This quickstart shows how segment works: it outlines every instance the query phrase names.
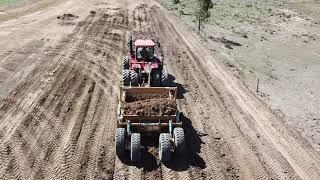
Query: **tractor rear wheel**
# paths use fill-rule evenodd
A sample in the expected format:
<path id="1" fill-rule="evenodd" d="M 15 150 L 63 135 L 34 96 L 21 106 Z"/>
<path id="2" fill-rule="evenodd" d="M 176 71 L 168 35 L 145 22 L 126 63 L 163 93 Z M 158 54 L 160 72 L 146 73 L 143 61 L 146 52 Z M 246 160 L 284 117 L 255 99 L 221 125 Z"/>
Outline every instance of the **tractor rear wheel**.
<path id="1" fill-rule="evenodd" d="M 168 73 L 167 73 L 166 69 L 162 69 L 161 76 L 161 85 L 166 87 L 167 86 L 169 85 Z"/>
<path id="2" fill-rule="evenodd" d="M 122 75 L 122 82 L 124 86 L 129 86 L 130 84 L 130 74 L 129 70 L 125 69 L 124 68 Z"/>
<path id="3" fill-rule="evenodd" d="M 162 162 L 166 162 L 170 160 L 171 156 L 171 149 L 170 138 L 170 134 L 168 133 L 161 133 L 159 137 L 159 157 Z"/>
<path id="4" fill-rule="evenodd" d="M 126 55 L 123 59 L 123 69 L 129 69 L 129 57 L 127 56 Z"/>
<path id="5" fill-rule="evenodd" d="M 131 150 L 130 157 L 132 162 L 139 162 L 141 158 L 141 137 L 140 133 L 132 133 L 131 138 Z"/>
<path id="6" fill-rule="evenodd" d="M 124 155 L 125 154 L 126 138 L 126 132 L 125 128 L 117 128 L 116 130 L 115 141 L 116 149 L 116 153 L 119 157 Z"/>
<path id="7" fill-rule="evenodd" d="M 137 74 L 134 70 L 130 70 L 130 78 L 131 86 L 138 86 L 138 72 Z"/>
<path id="8" fill-rule="evenodd" d="M 175 148 L 175 152 L 178 154 L 183 154 L 185 150 L 186 146 L 185 141 L 185 137 L 183 128 L 174 128 L 173 132 L 174 140 Z"/>
<path id="9" fill-rule="evenodd" d="M 154 71 L 151 75 L 152 80 L 151 78 L 151 80 L 152 86 L 157 87 L 159 87 L 161 83 L 161 76 L 160 78 L 161 75 L 159 71 Z"/>

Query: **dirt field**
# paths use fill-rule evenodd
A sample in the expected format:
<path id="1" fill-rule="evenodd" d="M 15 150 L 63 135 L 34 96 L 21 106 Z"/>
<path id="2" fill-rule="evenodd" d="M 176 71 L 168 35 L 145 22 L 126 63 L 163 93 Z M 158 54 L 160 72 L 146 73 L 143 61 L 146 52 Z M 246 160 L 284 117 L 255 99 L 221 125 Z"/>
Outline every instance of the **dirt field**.
<path id="1" fill-rule="evenodd" d="M 156 1 L 150 0 L 114 0 L 108 1 L 96 0 L 88 1 L 62 0 L 46 6 L 35 4 L 19 7 L 14 14 L 11 9 L 0 14 L 0 117 L 0 176 L 4 179 L 320 179 L 320 154 L 304 140 L 299 134 L 292 130 L 248 89 L 231 71 L 218 61 L 210 48 L 180 20 Z M 115 155 L 114 138 L 116 123 L 117 96 L 119 92 L 121 59 L 127 50 L 127 40 L 130 32 L 139 35 L 153 36 L 160 40 L 166 66 L 180 90 L 178 105 L 184 115 L 183 120 L 186 133 L 188 150 L 184 156 L 176 156 L 168 165 L 160 164 L 155 149 L 157 145 L 151 143 L 151 147 L 144 147 L 142 155 L 142 163 L 132 164 L 127 159 L 121 160 Z M 67 17 L 67 23 L 60 22 L 65 13 Z"/>

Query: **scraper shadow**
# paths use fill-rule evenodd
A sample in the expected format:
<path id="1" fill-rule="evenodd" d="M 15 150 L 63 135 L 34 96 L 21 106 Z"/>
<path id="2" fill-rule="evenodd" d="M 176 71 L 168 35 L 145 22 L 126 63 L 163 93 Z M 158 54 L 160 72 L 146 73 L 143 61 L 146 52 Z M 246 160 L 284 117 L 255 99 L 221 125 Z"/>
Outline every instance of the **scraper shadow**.
<path id="1" fill-rule="evenodd" d="M 185 94 L 187 93 L 187 91 L 183 85 L 174 81 L 176 80 L 175 77 L 173 75 L 169 74 L 168 76 L 169 80 L 169 87 L 177 87 L 177 99 L 183 99 Z"/>

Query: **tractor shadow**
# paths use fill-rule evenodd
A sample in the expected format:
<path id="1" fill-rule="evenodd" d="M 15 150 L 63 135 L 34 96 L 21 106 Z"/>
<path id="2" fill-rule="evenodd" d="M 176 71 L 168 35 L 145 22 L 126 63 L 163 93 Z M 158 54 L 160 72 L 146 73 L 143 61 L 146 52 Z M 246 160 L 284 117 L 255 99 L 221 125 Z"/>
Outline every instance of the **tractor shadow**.
<path id="1" fill-rule="evenodd" d="M 173 75 L 169 74 L 168 75 L 169 83 L 169 87 L 177 87 L 177 93 L 178 91 L 177 98 L 178 99 L 184 99 L 184 96 L 186 92 L 187 94 L 187 90 L 182 86 L 184 85 L 175 82 L 175 77 Z"/>
<path id="2" fill-rule="evenodd" d="M 177 153 L 172 152 L 171 160 L 168 162 L 162 164 L 175 171 L 184 171 L 188 170 L 190 166 L 199 168 L 204 169 L 206 165 L 205 161 L 198 155 L 201 151 L 201 145 L 205 143 L 200 139 L 207 134 L 200 134 L 192 125 L 192 121 L 188 117 L 181 113 L 180 117 L 183 123 L 183 128 L 185 131 L 186 151 L 181 155 L 175 154 Z M 130 162 L 129 157 L 122 159 L 123 162 L 129 165 L 135 166 L 139 168 L 143 168 L 144 171 L 149 172 L 158 169 L 161 163 L 159 159 L 158 151 L 159 133 L 151 136 L 142 136 L 142 140 L 141 142 L 143 147 L 142 150 L 142 157 L 141 162 L 137 163 Z M 175 77 L 169 74 L 169 87 L 177 87 L 178 90 L 177 99 L 184 99 L 184 96 L 187 91 L 184 86 L 180 84 L 175 82 Z"/>
<path id="3" fill-rule="evenodd" d="M 180 155 L 174 153 L 173 152 L 171 161 L 164 163 L 165 166 L 175 171 L 187 171 L 190 166 L 195 167 L 202 169 L 206 168 L 206 164 L 204 160 L 198 155 L 201 151 L 201 145 L 205 143 L 201 140 L 202 135 L 203 136 L 207 136 L 204 134 L 200 135 L 197 130 L 193 129 L 192 123 L 190 119 L 184 115 L 182 115 L 183 128 L 185 131 L 186 150 L 185 153 Z"/>
<path id="4" fill-rule="evenodd" d="M 172 156 L 171 161 L 164 163 L 165 166 L 175 171 L 187 171 L 190 166 L 199 168 L 203 169 L 207 166 L 206 165 L 205 161 L 198 155 L 201 151 L 201 145 L 205 143 L 202 141 L 201 137 L 206 136 L 206 134 L 200 134 L 192 125 L 192 121 L 186 116 L 185 116 L 182 111 L 180 117 L 183 123 L 183 128 L 185 132 L 186 150 L 183 154 L 179 155 L 175 153 L 172 154 Z M 177 97 L 178 100 L 183 99 L 185 98 L 185 94 L 188 92 L 183 85 L 176 82 L 175 81 L 175 77 L 169 74 L 169 86 L 176 87 L 177 87 L 178 92 Z"/>

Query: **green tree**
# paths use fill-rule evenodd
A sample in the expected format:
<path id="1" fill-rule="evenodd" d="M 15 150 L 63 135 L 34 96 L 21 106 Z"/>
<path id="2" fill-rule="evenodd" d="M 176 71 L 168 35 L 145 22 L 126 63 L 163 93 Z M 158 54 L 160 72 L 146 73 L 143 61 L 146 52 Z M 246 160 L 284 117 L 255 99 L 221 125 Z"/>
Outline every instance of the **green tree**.
<path id="1" fill-rule="evenodd" d="M 210 16 L 210 12 L 209 10 L 214 7 L 213 6 L 212 0 L 197 0 L 197 5 L 195 11 L 195 15 L 196 19 L 198 22 L 198 31 L 200 34 L 201 27 L 204 22 L 207 22 Z"/>

